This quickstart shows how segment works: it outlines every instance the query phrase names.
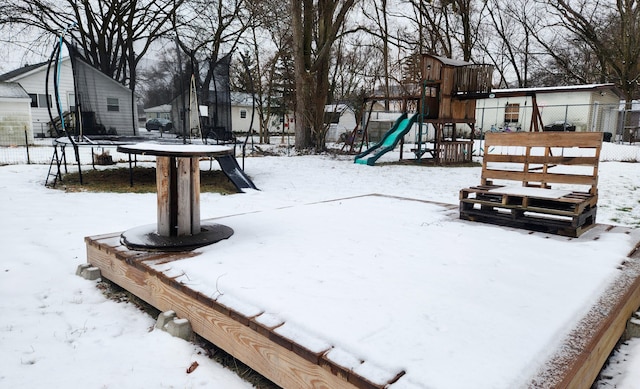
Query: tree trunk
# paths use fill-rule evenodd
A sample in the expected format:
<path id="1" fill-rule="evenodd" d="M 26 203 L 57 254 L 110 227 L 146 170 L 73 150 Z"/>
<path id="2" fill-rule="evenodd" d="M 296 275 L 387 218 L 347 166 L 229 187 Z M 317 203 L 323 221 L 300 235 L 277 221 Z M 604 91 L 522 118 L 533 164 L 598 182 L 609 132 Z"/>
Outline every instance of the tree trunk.
<path id="1" fill-rule="evenodd" d="M 294 45 L 294 59 L 296 94 L 295 101 L 296 101 L 294 122 L 295 128 L 295 148 L 299 150 L 312 147 L 311 138 L 311 126 L 308 102 L 311 95 L 310 91 L 311 77 L 308 73 L 305 58 L 310 49 L 310 37 L 306 37 L 303 24 L 302 1 L 296 0 L 291 0 L 292 20 L 292 29 Z M 305 0 L 305 6 L 309 2 Z"/>

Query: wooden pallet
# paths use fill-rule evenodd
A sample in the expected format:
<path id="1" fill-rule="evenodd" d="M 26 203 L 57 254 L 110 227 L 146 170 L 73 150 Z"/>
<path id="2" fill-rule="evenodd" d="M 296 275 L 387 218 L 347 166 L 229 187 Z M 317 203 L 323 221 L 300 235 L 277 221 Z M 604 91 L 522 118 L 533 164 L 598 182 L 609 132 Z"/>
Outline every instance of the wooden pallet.
<path id="1" fill-rule="evenodd" d="M 599 157 L 603 133 L 487 133 L 485 140 L 485 153 L 480 185 L 460 190 L 460 217 L 464 219 L 576 237 L 596 224 L 597 198 L 597 181 Z M 552 190 L 551 184 L 559 184 L 567 190 Z M 565 155 L 565 150 L 571 150 L 570 155 Z M 571 168 L 579 170 L 572 173 Z"/>

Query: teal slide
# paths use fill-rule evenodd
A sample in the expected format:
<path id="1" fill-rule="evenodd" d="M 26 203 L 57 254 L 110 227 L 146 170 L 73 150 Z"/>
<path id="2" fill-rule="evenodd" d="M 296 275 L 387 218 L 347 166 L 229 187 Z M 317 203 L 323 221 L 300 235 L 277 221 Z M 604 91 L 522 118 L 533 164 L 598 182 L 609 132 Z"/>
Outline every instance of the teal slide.
<path id="1" fill-rule="evenodd" d="M 394 149 L 401 139 L 411 128 L 418 118 L 418 113 L 409 118 L 407 113 L 403 113 L 396 121 L 391 129 L 384 134 L 381 141 L 365 151 L 355 156 L 354 162 L 358 164 L 364 164 L 373 166 L 378 159 L 384 154 Z"/>

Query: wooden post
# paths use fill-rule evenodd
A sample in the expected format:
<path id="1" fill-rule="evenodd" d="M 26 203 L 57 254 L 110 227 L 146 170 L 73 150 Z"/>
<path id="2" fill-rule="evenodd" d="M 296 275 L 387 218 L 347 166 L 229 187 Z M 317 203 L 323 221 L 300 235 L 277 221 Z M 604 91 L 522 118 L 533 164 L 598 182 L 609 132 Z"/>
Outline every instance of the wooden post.
<path id="1" fill-rule="evenodd" d="M 158 156 L 156 159 L 156 173 L 157 195 L 157 234 L 164 236 L 171 236 L 170 205 L 169 199 L 170 197 L 170 157 L 164 157 Z"/>
<path id="2" fill-rule="evenodd" d="M 192 157 L 191 160 L 191 177 L 192 187 L 190 203 L 191 203 L 191 234 L 197 234 L 201 232 L 200 215 L 200 184 L 199 161 L 199 157 Z"/>
<path id="3" fill-rule="evenodd" d="M 177 236 L 187 235 L 191 235 L 191 190 L 192 186 L 191 179 L 191 158 L 177 158 L 177 232 L 176 230 Z"/>

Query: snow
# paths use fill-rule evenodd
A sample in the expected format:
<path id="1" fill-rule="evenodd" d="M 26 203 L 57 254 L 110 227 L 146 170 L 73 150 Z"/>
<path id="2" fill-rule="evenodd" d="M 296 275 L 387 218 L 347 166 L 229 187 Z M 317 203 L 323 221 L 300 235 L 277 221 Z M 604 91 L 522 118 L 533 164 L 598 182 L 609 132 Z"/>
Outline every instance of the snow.
<path id="1" fill-rule="evenodd" d="M 186 155 L 184 156 L 203 154 L 210 154 L 224 152 L 230 152 L 231 148 L 227 146 L 215 145 L 193 144 L 167 144 L 147 142 L 134 144 L 121 147 L 131 152 L 137 152 L 143 154 L 147 154 L 154 155 L 154 153 L 160 153 L 162 154 L 169 153 L 177 155 Z"/>
<path id="2" fill-rule="evenodd" d="M 492 191 L 506 194 L 528 196 L 532 196 L 551 199 L 558 198 L 568 195 L 572 193 L 571 191 L 550 189 L 539 188 L 533 187 L 521 187 L 508 186 L 489 190 Z"/>
<path id="3" fill-rule="evenodd" d="M 539 367 L 612 278 L 638 235 L 604 233 L 599 240 L 568 239 L 458 220 L 455 216 L 459 189 L 479 183 L 480 168 L 355 165 L 350 157 L 312 156 L 246 158 L 245 169 L 260 189 L 235 196 L 201 193 L 201 216 L 234 228 L 232 238 L 198 250 L 200 256 L 156 266 L 184 279 L 189 286 L 256 320 L 313 351 L 330 348 L 325 357 L 376 382 L 405 373 L 391 388 L 511 388 L 525 385 L 531 374 Z M 251 386 L 207 358 L 205 350 L 153 328 L 155 320 L 131 305 L 108 300 L 94 284 L 75 275 L 76 266 L 86 261 L 84 237 L 125 230 L 152 222 L 156 219 L 156 194 L 67 193 L 43 187 L 48 165 L 13 165 L 0 167 L 1 216 L 0 233 L 5 253 L 0 263 L 0 387 L 81 387 L 85 388 L 192 387 L 246 388 Z M 599 223 L 640 227 L 640 164 L 614 161 L 640 160 L 638 147 L 605 144 L 600 165 L 598 217 Z M 623 346 L 602 387 L 633 388 L 640 377 L 640 345 L 636 339 Z M 452 204 L 452 209 L 403 197 Z M 200 365 L 191 374 L 185 371 L 195 361 Z M 351 306 L 336 302 L 353 299 Z M 374 193 L 403 198 L 369 196 Z M 382 160 L 398 159 L 393 153 Z M 114 152 L 114 159 L 127 157 Z M 287 269 L 277 273 L 269 269 Z"/>

